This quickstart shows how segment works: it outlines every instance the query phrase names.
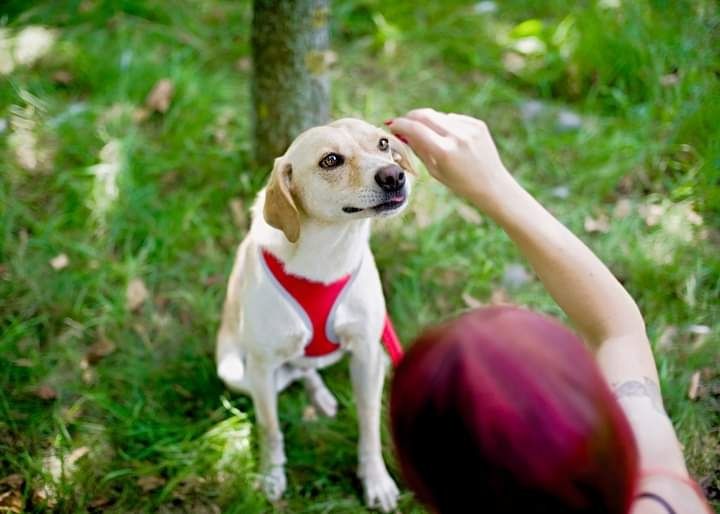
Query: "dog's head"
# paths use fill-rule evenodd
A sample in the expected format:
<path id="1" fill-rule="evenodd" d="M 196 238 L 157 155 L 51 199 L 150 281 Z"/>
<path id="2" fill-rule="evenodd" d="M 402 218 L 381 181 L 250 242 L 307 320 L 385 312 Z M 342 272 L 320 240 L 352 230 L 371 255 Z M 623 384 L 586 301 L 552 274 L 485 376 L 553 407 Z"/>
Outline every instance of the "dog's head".
<path id="1" fill-rule="evenodd" d="M 266 191 L 264 217 L 268 224 L 283 231 L 289 241 L 294 242 L 299 238 L 301 215 L 331 223 L 347 221 L 352 219 L 393 215 L 402 211 L 407 204 L 410 191 L 410 175 L 415 175 L 409 149 L 394 136 L 361 120 L 348 118 L 304 131 L 290 146 L 284 155 L 276 159 Z"/>

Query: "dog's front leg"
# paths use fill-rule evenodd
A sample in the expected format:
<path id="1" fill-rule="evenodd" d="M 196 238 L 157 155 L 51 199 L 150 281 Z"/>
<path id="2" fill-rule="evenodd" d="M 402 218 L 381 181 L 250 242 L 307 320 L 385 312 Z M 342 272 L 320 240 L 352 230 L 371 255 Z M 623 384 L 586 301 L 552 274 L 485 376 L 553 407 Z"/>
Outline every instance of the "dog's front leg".
<path id="1" fill-rule="evenodd" d="M 366 505 L 371 508 L 379 508 L 384 512 L 390 512 L 396 508 L 398 493 L 398 488 L 389 474 L 383 460 L 380 435 L 380 419 L 382 390 L 387 362 L 378 348 L 369 348 L 366 343 L 359 346 L 359 351 L 354 352 L 351 362 L 351 377 L 357 405 L 357 414 L 359 429 L 358 458 L 358 476 L 363 484 Z"/>
<path id="2" fill-rule="evenodd" d="M 277 410 L 277 392 L 275 370 L 263 363 L 250 362 L 247 370 L 254 404 L 260 439 L 262 486 L 267 498 L 272 501 L 278 500 L 283 494 L 286 488 L 286 479 L 284 467 L 286 460 L 283 443 L 283 436 L 280 428 Z"/>

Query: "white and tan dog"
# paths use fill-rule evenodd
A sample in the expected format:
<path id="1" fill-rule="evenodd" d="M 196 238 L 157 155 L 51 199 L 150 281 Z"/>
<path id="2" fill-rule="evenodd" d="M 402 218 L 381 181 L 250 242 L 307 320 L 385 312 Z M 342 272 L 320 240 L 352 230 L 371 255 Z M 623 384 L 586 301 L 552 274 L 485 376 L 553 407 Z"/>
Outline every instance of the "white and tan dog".
<path id="1" fill-rule="evenodd" d="M 359 428 L 358 469 L 367 505 L 387 512 L 395 508 L 399 491 L 387 470 L 381 454 L 380 425 L 381 395 L 388 360 L 379 341 L 385 320 L 385 304 L 379 276 L 369 245 L 370 219 L 399 213 L 406 207 L 411 184 L 408 174 L 414 174 L 408 150 L 393 136 L 359 119 L 341 119 L 328 125 L 309 129 L 298 137 L 283 156 L 276 159 L 267 187 L 260 192 L 253 208 L 253 221 L 248 235 L 240 244 L 229 281 L 216 353 L 218 374 L 230 390 L 251 395 L 260 432 L 261 464 L 264 491 L 271 501 L 280 498 L 286 487 L 284 446 L 277 413 L 277 394 L 293 381 L 302 379 L 315 407 L 325 415 L 334 416 L 338 404 L 316 370 L 337 362 L 345 352 L 351 355 L 351 378 L 357 406 Z M 270 273 L 264 251 L 273 256 L 289 275 L 327 284 L 352 276 L 333 308 L 325 330 L 338 343 L 338 350 L 320 357 L 306 355 L 306 346 L 313 337 L 313 329 L 304 313 Z"/>

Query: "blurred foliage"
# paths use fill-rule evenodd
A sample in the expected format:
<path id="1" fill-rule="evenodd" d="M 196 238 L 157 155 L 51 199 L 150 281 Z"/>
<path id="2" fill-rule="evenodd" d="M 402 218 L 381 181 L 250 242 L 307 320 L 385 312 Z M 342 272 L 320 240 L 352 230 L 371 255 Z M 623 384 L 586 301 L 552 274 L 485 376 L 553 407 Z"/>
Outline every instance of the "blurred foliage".
<path id="1" fill-rule="evenodd" d="M 250 2 L 211 0 L 84 0 L 42 1 L 6 0 L 0 8 L 0 64 L 13 68 L 0 83 L 0 476 L 20 472 L 26 480 L 21 492 L 30 511 L 43 511 L 43 502 L 34 496 L 42 484 L 55 484 L 59 512 L 76 512 L 104 499 L 110 512 L 203 510 L 219 506 L 226 512 L 265 512 L 269 507 L 255 487 L 251 455 L 230 479 L 220 471 L 229 437 L 245 441 L 250 399 L 227 395 L 214 373 L 213 340 L 234 249 L 247 229 L 247 211 L 268 170 L 250 169 L 249 34 Z M 337 63 L 333 72 L 335 116 L 358 116 L 377 124 L 408 109 L 424 105 L 481 117 L 489 123 L 506 163 L 521 182 L 597 252 L 639 302 L 655 347 L 664 393 L 692 469 L 710 493 L 720 487 L 720 411 L 714 391 L 720 366 L 720 251 L 720 107 L 719 6 L 711 0 L 432 2 L 341 0 L 333 2 L 332 23 Z M 389 307 L 404 342 L 424 327 L 466 309 L 469 299 L 484 302 L 502 298 L 563 317 L 536 279 L 509 288 L 506 272 L 523 264 L 503 232 L 423 175 L 407 215 L 376 227 L 372 245 L 383 277 Z M 277 509 L 289 512 L 365 512 L 354 476 L 356 428 L 346 365 L 325 373 L 342 406 L 337 419 L 304 422 L 304 392 L 294 389 L 281 397 L 281 412 L 288 450 L 289 492 Z M 45 39 L 50 50 L 20 65 L 7 60 L 23 34 Z M 90 449 L 73 474 L 58 482 L 50 477 L 48 458 L 62 460 L 83 446 Z M 174 89 L 167 112 L 148 111 L 146 97 L 160 79 L 169 79 Z M 141 278 L 149 296 L 136 311 L 127 307 L 128 283 Z M 94 364 L 82 363 L 95 341 L 113 340 L 116 351 Z M 688 383 L 695 372 L 702 375 L 701 397 L 688 400 Z M 407 492 L 401 502 L 402 512 L 422 512 Z M 39 398 L 37 388 L 45 385 L 57 394 L 55 401 Z M 66 266 L 56 269 L 49 262 L 64 254 Z"/>

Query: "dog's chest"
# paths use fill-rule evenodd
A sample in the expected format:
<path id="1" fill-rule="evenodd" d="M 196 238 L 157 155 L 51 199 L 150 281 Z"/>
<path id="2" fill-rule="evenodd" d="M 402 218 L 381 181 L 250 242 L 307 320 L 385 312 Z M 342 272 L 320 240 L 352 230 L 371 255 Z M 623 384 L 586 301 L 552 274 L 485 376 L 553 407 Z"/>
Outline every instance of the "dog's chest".
<path id="1" fill-rule="evenodd" d="M 365 332 L 370 336 L 374 331 L 379 333 L 381 320 L 371 319 L 382 315 L 384 304 L 380 290 L 374 295 L 362 276 L 362 261 L 354 271 L 336 281 L 326 284 L 287 273 L 282 262 L 267 250 L 259 250 L 259 260 L 263 279 L 270 291 L 265 296 L 275 307 L 265 306 L 274 313 L 275 330 L 270 329 L 279 339 L 274 342 L 288 352 L 287 358 L 335 360 L 348 339 L 362 339 Z M 373 308 L 368 302 L 379 304 Z"/>

